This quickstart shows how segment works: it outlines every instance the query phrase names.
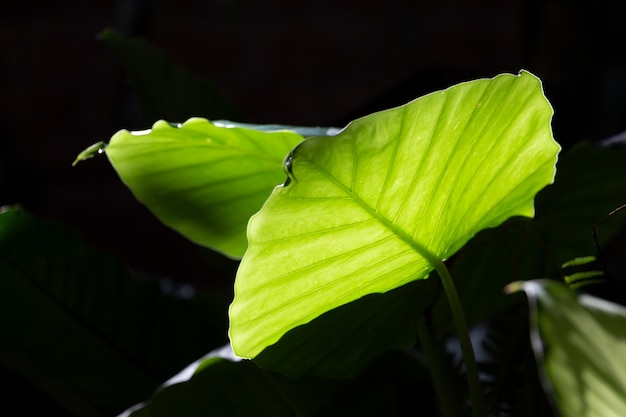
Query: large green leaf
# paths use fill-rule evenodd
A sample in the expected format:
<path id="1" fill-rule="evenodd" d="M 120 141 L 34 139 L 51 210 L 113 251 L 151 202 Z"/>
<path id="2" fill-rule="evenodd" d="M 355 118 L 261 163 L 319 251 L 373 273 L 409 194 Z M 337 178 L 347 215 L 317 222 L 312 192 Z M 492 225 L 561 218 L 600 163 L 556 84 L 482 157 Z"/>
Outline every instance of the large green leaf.
<path id="1" fill-rule="evenodd" d="M 626 361 L 626 308 L 589 295 L 578 296 L 564 285 L 553 281 L 528 281 L 513 283 L 508 289 L 526 291 L 531 307 L 531 336 L 536 358 L 544 377 L 544 386 L 555 402 L 564 417 L 620 417 L 626 415 L 626 369 L 623 365 Z"/>
<path id="2" fill-rule="evenodd" d="M 532 216 L 534 194 L 553 181 L 557 154 L 561 147 L 553 141 L 550 123 L 553 110 L 543 94 L 540 81 L 527 71 L 517 76 L 508 74 L 462 84 L 423 97 L 401 107 L 377 113 L 355 121 L 335 137 L 321 137 L 308 139 L 295 148 L 285 163 L 291 177 L 285 186 L 276 188 L 259 213 L 252 218 L 248 227 L 250 246 L 240 266 L 235 283 L 235 298 L 230 309 L 230 335 L 236 354 L 253 358 L 288 331 L 313 319 L 323 313 L 371 293 L 385 292 L 414 280 L 425 278 L 433 268 L 433 262 L 447 259 L 481 229 L 497 226 L 512 215 Z"/>
<path id="3" fill-rule="evenodd" d="M 156 282 L 136 280 L 106 253 L 91 248 L 74 233 L 56 224 L 33 217 L 23 210 L 4 208 L 0 215 L 0 366 L 10 369 L 37 389 L 77 416 L 109 416 L 144 398 L 159 384 L 189 362 L 226 341 L 226 317 L 227 297 L 210 299 L 201 294 L 185 299 L 163 294 Z"/>
<path id="4" fill-rule="evenodd" d="M 238 127 L 217 126 L 205 119 L 193 118 L 181 125 L 171 125 L 163 121 L 156 122 L 150 130 L 130 132 L 125 129 L 114 134 L 106 148 L 106 153 L 111 163 L 127 186 L 132 190 L 137 199 L 143 203 L 163 222 L 196 243 L 215 249 L 233 258 L 241 257 L 247 248 L 246 227 L 249 218 L 260 208 L 275 186 L 284 182 L 285 174 L 282 168 L 282 162 L 291 149 L 304 138 L 298 134 L 285 130 L 268 132 Z"/>

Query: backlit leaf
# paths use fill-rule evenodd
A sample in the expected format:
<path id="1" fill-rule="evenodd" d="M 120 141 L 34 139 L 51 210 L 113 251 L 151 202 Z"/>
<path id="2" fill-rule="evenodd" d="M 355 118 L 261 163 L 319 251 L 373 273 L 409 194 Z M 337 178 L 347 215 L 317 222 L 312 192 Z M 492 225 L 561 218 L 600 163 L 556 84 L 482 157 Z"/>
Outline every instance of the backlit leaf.
<path id="1" fill-rule="evenodd" d="M 433 268 L 433 261 L 447 259 L 480 230 L 498 225 L 511 216 L 533 216 L 533 195 L 553 181 L 559 145 L 553 140 L 550 123 L 553 110 L 543 94 L 540 81 L 527 71 L 517 76 L 508 74 L 461 84 L 423 97 L 405 105 L 356 120 L 334 137 L 317 137 L 306 140 L 296 147 L 285 163 L 291 177 L 285 186 L 276 188 L 259 213 L 252 218 L 247 229 L 250 245 L 237 274 L 234 300 L 230 310 L 230 335 L 236 354 L 253 358 L 288 331 L 328 311 L 372 293 L 386 292 L 417 279 L 424 279 Z"/>
<path id="2" fill-rule="evenodd" d="M 139 201 L 145 204 L 161 221 L 195 242 L 219 251 L 233 258 L 241 257 L 247 248 L 246 225 L 250 217 L 259 209 L 274 187 L 284 182 L 285 176 L 282 166 L 283 159 L 303 137 L 291 131 L 275 131 L 267 132 L 237 127 L 219 127 L 204 119 L 194 118 L 181 125 L 172 125 L 163 121 L 156 122 L 150 130 L 130 132 L 122 129 L 113 136 L 105 151 L 112 165 Z"/>

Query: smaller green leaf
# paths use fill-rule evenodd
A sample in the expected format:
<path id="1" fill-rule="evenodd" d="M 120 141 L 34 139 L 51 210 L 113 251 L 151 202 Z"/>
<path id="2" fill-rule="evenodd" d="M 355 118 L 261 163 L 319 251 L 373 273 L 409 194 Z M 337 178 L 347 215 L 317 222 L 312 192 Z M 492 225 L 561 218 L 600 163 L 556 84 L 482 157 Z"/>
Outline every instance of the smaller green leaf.
<path id="1" fill-rule="evenodd" d="M 238 127 L 219 127 L 205 119 L 193 118 L 182 124 L 172 125 L 164 121 L 156 122 L 150 130 L 130 132 L 122 129 L 113 136 L 105 152 L 114 168 L 139 201 L 145 204 L 161 221 L 195 242 L 216 250 L 232 258 L 240 258 L 247 248 L 246 227 L 248 220 L 262 205 L 274 187 L 284 182 L 286 176 L 282 166 L 283 160 L 293 147 L 303 140 L 302 136 L 291 131 L 262 131 Z"/>
<path id="2" fill-rule="evenodd" d="M 507 287 L 509 292 L 523 290 L 527 294 L 531 309 L 531 338 L 536 358 L 544 378 L 544 387 L 564 417 L 621 417 L 626 415 L 626 368 L 620 365 L 626 363 L 626 308 L 589 295 L 577 295 L 565 285 L 552 281 L 538 281 L 516 282 Z"/>

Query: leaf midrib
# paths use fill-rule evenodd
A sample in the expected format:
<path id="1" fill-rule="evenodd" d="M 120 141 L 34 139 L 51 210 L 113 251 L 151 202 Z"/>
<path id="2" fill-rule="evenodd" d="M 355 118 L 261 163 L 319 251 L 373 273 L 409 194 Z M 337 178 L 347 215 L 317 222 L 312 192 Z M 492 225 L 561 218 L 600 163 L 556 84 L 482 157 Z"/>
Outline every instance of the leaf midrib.
<path id="1" fill-rule="evenodd" d="M 407 233 L 396 225 L 377 210 L 373 208 L 364 201 L 353 191 L 340 182 L 327 171 L 314 161 L 304 155 L 300 156 L 305 159 L 320 172 L 341 190 L 353 201 L 381 224 L 399 239 L 406 243 L 417 253 L 429 262 L 433 268 L 444 261 L 422 244 L 414 239 Z"/>

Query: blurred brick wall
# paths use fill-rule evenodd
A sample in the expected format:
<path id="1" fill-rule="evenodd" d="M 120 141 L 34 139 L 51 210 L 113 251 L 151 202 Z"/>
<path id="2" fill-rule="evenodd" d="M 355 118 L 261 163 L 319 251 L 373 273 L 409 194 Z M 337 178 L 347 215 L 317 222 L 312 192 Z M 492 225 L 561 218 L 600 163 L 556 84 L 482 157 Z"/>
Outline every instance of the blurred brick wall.
<path id="1" fill-rule="evenodd" d="M 595 5 L 563 1 L 430 1 L 321 0 L 312 2 L 236 0 L 46 1 L 24 0 L 3 5 L 0 11 L 1 83 L 0 122 L 0 204 L 18 202 L 41 215 L 58 220 L 81 231 L 89 241 L 109 249 L 131 265 L 176 278 L 225 284 L 231 277 L 210 276 L 196 247 L 159 224 L 123 187 L 103 157 L 70 168 L 74 156 L 91 143 L 107 139 L 119 128 L 144 128 L 147 124 L 126 111 L 131 105 L 122 67 L 95 38 L 104 27 L 114 27 L 126 34 L 142 36 L 173 54 L 174 58 L 207 79 L 244 111 L 249 121 L 311 125 L 340 125 L 369 111 L 403 103 L 423 93 L 472 78 L 528 69 L 543 79 L 548 97 L 556 107 L 555 134 L 563 144 L 586 138 L 597 139 L 625 130 L 626 60 L 623 55 L 626 14 L 622 2 Z"/>

